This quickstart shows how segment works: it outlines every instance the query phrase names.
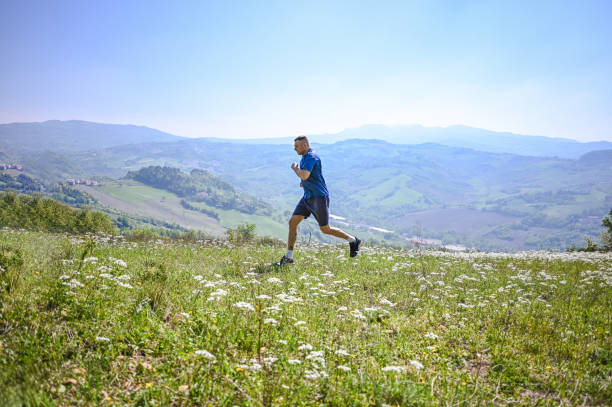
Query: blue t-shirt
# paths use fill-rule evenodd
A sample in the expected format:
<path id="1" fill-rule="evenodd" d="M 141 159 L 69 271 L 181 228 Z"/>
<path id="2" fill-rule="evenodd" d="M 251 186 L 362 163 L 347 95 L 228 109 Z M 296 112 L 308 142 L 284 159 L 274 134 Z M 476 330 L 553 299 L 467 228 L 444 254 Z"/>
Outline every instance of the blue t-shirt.
<path id="1" fill-rule="evenodd" d="M 304 198 L 309 198 L 319 196 L 329 196 L 329 194 L 322 173 L 322 167 L 320 158 L 310 149 L 302 158 L 300 164 L 300 169 L 304 169 L 309 171 L 310 175 L 308 179 L 301 182 L 304 190 Z"/>

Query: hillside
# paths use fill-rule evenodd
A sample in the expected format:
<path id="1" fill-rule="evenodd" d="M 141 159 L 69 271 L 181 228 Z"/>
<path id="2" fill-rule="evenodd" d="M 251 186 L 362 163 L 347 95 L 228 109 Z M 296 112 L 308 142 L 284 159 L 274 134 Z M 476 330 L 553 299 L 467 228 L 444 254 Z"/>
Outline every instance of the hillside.
<path id="1" fill-rule="evenodd" d="M 411 145 L 390 143 L 379 140 L 352 139 L 331 144 L 315 144 L 314 148 L 323 159 L 325 176 L 332 194 L 331 213 L 345 219 L 335 218 L 338 225 L 344 226 L 359 234 L 367 234 L 398 243 L 419 236 L 444 243 L 495 249 L 562 248 L 583 242 L 585 235 L 598 236 L 601 219 L 612 206 L 612 173 L 610 169 L 609 150 L 592 151 L 576 159 L 529 156 L 505 153 L 494 153 L 433 143 Z M 290 145 L 214 142 L 203 139 L 184 139 L 174 142 L 121 145 L 93 151 L 63 152 L 37 152 L 23 156 L 24 170 L 49 182 L 71 178 L 105 176 L 117 179 L 148 166 L 171 166 L 189 173 L 195 169 L 205 170 L 229 183 L 237 194 L 249 194 L 264 205 L 270 205 L 283 211 L 291 211 L 302 194 L 297 180 L 289 168 L 290 163 L 299 160 Z M 205 211 L 229 204 L 183 196 L 188 201 L 186 209 Z M 240 213 L 249 214 L 253 210 L 233 205 Z M 462 128 L 460 134 L 470 134 L 468 129 Z M 204 206 L 193 206 L 194 201 Z"/>
<path id="2" fill-rule="evenodd" d="M 137 242 L 94 236 L 89 242 L 83 237 L 0 230 L 0 379 L 0 399 L 3 405 L 78 405 L 285 406 L 460 405 L 609 405 L 612 395 L 610 385 L 610 317 L 612 257 L 608 254 L 531 252 L 514 254 L 456 253 L 394 250 L 364 246 L 358 258 L 348 258 L 345 246 L 302 246 L 296 253 L 296 265 L 278 270 L 266 265 L 280 257 L 284 249 L 253 245 L 235 246 L 218 240 Z"/>
<path id="3" fill-rule="evenodd" d="M 85 192 L 93 197 L 105 207 L 132 216 L 152 219 L 177 225 L 183 228 L 202 231 L 210 235 L 221 237 L 225 232 L 226 228 L 232 228 L 245 223 L 251 223 L 256 225 L 256 233 L 261 236 L 286 237 L 286 227 L 273 216 L 242 213 L 234 209 L 225 209 L 209 206 L 204 203 L 198 202 L 189 203 L 184 198 L 166 190 L 151 187 L 131 179 L 121 179 L 123 180 L 107 181 L 101 187 L 80 186 L 76 187 L 81 191 Z"/>
<path id="4" fill-rule="evenodd" d="M 374 140 L 348 140 L 329 145 L 314 145 L 315 150 L 323 158 L 324 172 L 332 197 L 331 213 L 344 217 L 355 231 L 376 227 L 394 231 L 396 236 L 410 237 L 419 234 L 446 242 L 493 248 L 561 248 L 582 242 L 585 235 L 598 235 L 601 219 L 612 205 L 612 173 L 605 159 L 591 160 L 587 158 L 576 160 L 489 153 L 470 149 L 449 147 L 437 144 L 400 145 Z M 177 143 L 143 145 L 140 149 L 117 147 L 105 150 L 96 162 L 90 154 L 80 153 L 75 161 L 87 166 L 87 170 L 116 174 L 131 168 L 139 168 L 145 164 L 163 163 L 188 170 L 197 166 L 219 175 L 240 189 L 290 211 L 302 195 L 293 173 L 288 169 L 291 162 L 299 159 L 289 146 L 228 143 L 215 143 L 203 140 L 188 140 Z"/>
<path id="5" fill-rule="evenodd" d="M 210 206 L 229 210 L 233 209 L 243 213 L 263 215 L 270 215 L 274 212 L 272 206 L 245 194 L 237 192 L 234 187 L 220 178 L 211 174 L 207 171 L 199 169 L 194 169 L 189 174 L 183 173 L 179 168 L 151 166 L 127 173 L 126 178 L 135 180 L 147 185 L 169 191 L 192 201 L 205 203 Z"/>

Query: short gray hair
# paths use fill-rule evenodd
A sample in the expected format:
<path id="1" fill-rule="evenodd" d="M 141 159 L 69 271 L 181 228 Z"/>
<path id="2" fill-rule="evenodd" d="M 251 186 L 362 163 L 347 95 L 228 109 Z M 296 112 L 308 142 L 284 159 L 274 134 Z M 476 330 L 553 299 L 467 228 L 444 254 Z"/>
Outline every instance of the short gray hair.
<path id="1" fill-rule="evenodd" d="M 297 137 L 293 140 L 296 141 L 304 142 L 308 144 L 309 144 L 309 142 L 308 138 L 304 135 L 301 135 Z"/>

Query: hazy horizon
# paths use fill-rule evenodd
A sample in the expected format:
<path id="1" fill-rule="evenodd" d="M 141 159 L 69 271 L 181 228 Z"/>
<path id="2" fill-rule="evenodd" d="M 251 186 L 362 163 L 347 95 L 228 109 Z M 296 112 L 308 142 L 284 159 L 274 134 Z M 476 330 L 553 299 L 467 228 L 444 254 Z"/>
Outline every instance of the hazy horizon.
<path id="1" fill-rule="evenodd" d="M 564 3 L 562 7 L 555 1 L 498 3 L 482 1 L 391 2 L 377 5 L 349 1 L 296 3 L 247 1 L 235 3 L 188 1 L 177 5 L 154 1 L 117 2 L 39 1 L 5 1 L 0 19 L 0 51 L 4 57 L 0 70 L 0 122 L 38 122 L 53 119 L 142 125 L 184 137 L 253 138 L 289 137 L 298 134 L 323 134 L 378 123 L 388 126 L 419 124 L 428 127 L 466 126 L 500 132 L 571 139 L 579 141 L 612 141 L 612 82 L 608 81 L 612 66 L 611 25 L 612 3 L 595 1 Z"/>
<path id="2" fill-rule="evenodd" d="M 120 125 L 144 127 L 163 132 L 177 137 L 194 138 L 214 138 L 234 140 L 272 139 L 276 138 L 280 139 L 294 137 L 298 135 L 316 136 L 333 135 L 346 131 L 359 129 L 370 126 L 383 126 L 388 128 L 403 127 L 419 127 L 429 129 L 445 129 L 455 127 L 465 127 L 477 130 L 489 131 L 501 134 L 511 134 L 532 137 L 544 137 L 554 139 L 562 139 L 576 141 L 582 143 L 606 141 L 612 141 L 612 139 L 608 140 L 579 140 L 575 138 L 548 136 L 543 136 L 532 134 L 524 134 L 507 131 L 481 128 L 470 126 L 463 124 L 451 124 L 447 126 L 426 126 L 418 123 L 396 124 L 391 125 L 380 123 L 366 123 L 362 125 L 354 127 L 346 127 L 334 132 L 330 131 L 325 131 L 316 134 L 312 133 L 299 133 L 266 137 L 250 136 L 242 137 L 238 136 L 234 137 L 227 137 L 188 135 L 177 134 L 170 131 L 145 124 L 127 123 L 100 122 L 78 119 L 68 119 L 64 120 L 58 119 L 49 119 L 45 120 L 28 122 L 10 122 L 0 123 L 2 125 L 36 123 L 41 123 L 57 121 L 64 122 L 74 121 L 81 122 L 87 122 L 97 124 Z"/>

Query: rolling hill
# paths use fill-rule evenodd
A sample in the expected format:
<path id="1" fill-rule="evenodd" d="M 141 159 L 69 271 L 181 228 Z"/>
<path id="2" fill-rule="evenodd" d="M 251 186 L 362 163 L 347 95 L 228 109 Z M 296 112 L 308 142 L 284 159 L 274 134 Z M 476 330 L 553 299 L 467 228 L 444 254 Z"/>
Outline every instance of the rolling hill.
<path id="1" fill-rule="evenodd" d="M 397 144 L 371 139 L 352 139 L 329 144 L 312 144 L 323 160 L 324 172 L 332 197 L 331 211 L 343 225 L 358 233 L 371 232 L 383 239 L 398 241 L 417 235 L 440 240 L 445 243 L 458 243 L 484 248 L 563 248 L 568 245 L 581 243 L 585 235 L 597 236 L 602 219 L 612 206 L 611 150 L 590 151 L 576 159 L 489 152 L 434 143 Z M 240 193 L 246 193 L 282 211 L 291 211 L 302 193 L 297 179 L 289 168 L 292 161 L 299 161 L 290 144 L 258 144 L 212 141 L 208 139 L 180 139 L 174 142 L 169 141 L 118 145 L 90 151 L 35 152 L 26 155 L 27 171 L 47 177 L 48 181 L 77 176 L 122 178 L 129 172 L 152 166 L 172 166 L 187 172 L 202 169 L 222 178 Z M 195 210 L 209 210 L 204 205 Z M 211 203 L 198 202 L 215 208 Z"/>
<path id="2" fill-rule="evenodd" d="M 208 182 L 198 184 L 199 188 L 189 195 L 176 188 L 176 181 L 165 185 L 158 182 L 156 186 L 151 186 L 153 178 L 147 168 L 139 170 L 140 176 L 134 173 L 123 179 L 104 182 L 101 186 L 91 186 L 79 185 L 78 189 L 92 196 L 105 207 L 130 215 L 154 219 L 189 229 L 199 230 L 215 236 L 222 236 L 227 228 L 232 228 L 245 223 L 256 224 L 256 231 L 259 235 L 280 238 L 286 237 L 286 227 L 281 220 L 281 214 L 269 205 L 263 203 L 245 194 L 237 194 L 231 186 L 213 176 L 206 177 Z M 201 180 L 201 170 L 195 170 L 190 175 L 182 173 L 175 169 L 157 167 L 168 173 L 180 173 L 183 178 Z M 208 190 L 208 196 L 215 200 L 204 199 L 199 195 L 202 190 Z M 226 199 L 219 200 L 220 195 Z M 141 175 L 147 174 L 148 178 Z"/>

